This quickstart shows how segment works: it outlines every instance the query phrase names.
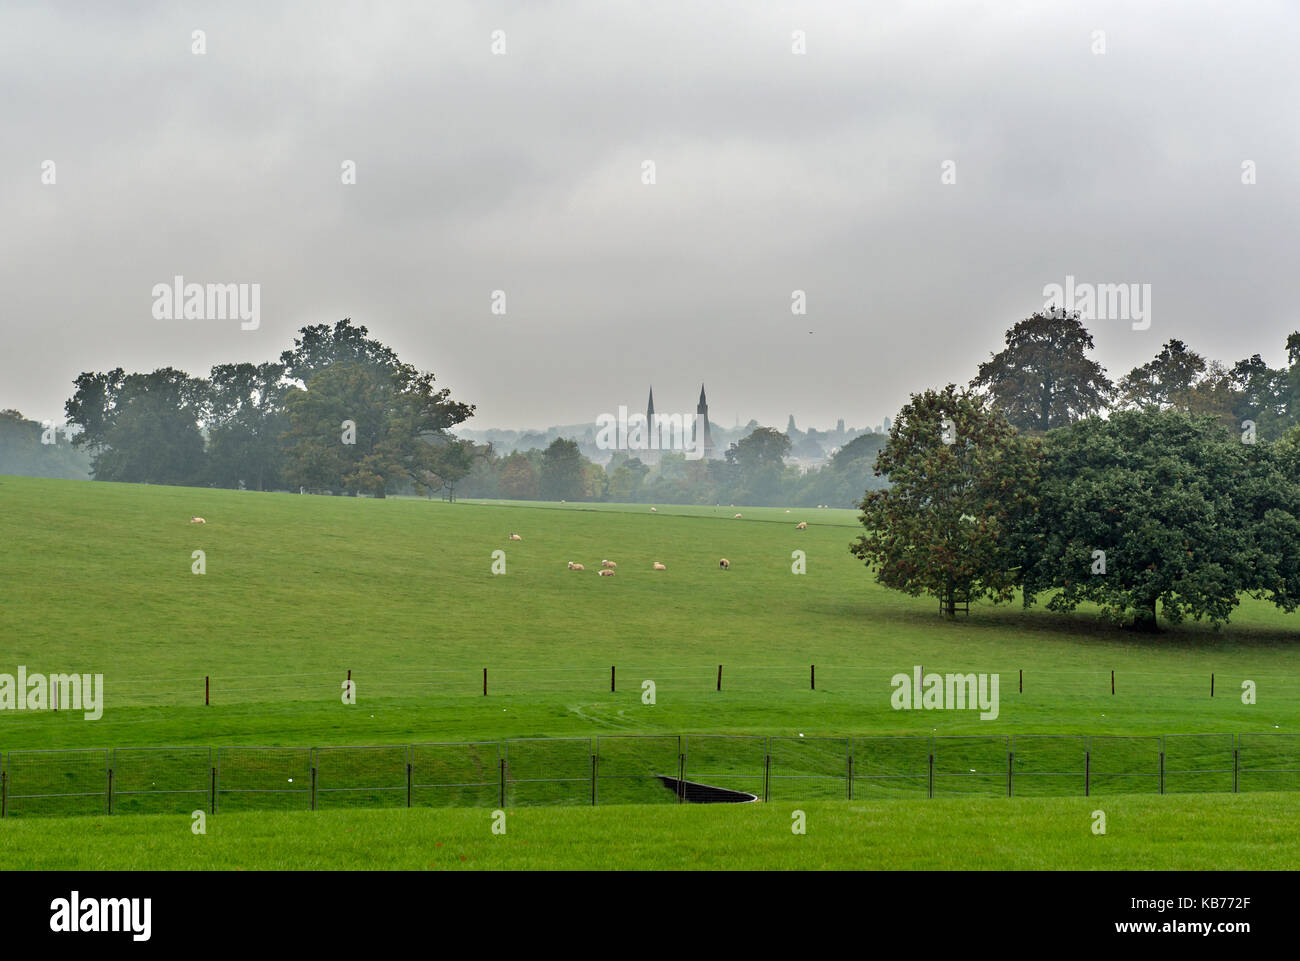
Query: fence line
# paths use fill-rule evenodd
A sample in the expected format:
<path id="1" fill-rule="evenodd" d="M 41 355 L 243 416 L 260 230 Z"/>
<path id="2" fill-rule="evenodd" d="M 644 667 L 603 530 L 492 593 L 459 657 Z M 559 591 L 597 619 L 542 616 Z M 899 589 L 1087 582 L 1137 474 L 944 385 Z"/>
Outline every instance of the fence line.
<path id="1" fill-rule="evenodd" d="M 326 747 L 161 747 L 10 751 L 0 756 L 0 817 L 48 814 L 189 813 L 195 810 L 310 810 L 355 807 L 472 806 L 683 803 L 708 795 L 771 800 L 853 799 L 952 796 L 1090 796 L 1100 794 L 1300 790 L 1300 734 L 1267 732 L 1234 734 L 1108 735 L 1027 734 L 810 737 L 702 734 L 602 734 L 598 736 Z"/>
<path id="2" fill-rule="evenodd" d="M 279 674 L 125 678 L 112 681 L 117 705 L 203 704 L 211 706 L 266 699 L 301 700 L 338 697 L 342 680 L 355 680 L 367 697 L 465 696 L 546 691 L 584 692 L 617 692 L 615 665 L 585 667 L 505 668 L 384 668 L 358 672 L 347 670 Z M 629 693 L 645 678 L 712 690 L 816 690 L 842 692 L 872 684 L 886 692 L 897 674 L 910 674 L 912 667 L 873 665 L 726 665 L 716 663 L 655 668 L 624 666 L 622 676 L 630 678 Z M 1016 668 L 994 672 L 1007 679 L 1005 694 L 1046 693 L 1058 698 L 1138 695 L 1149 698 L 1201 696 L 1215 698 L 1216 672 L 1117 671 L 1109 668 L 1093 670 L 1031 670 Z M 1234 696 L 1231 684 L 1249 679 L 1288 682 L 1298 679 L 1295 675 L 1238 671 L 1218 678 L 1219 696 Z M 1125 679 L 1135 679 L 1141 687 L 1124 684 Z M 948 673 L 970 673 L 959 669 Z"/>

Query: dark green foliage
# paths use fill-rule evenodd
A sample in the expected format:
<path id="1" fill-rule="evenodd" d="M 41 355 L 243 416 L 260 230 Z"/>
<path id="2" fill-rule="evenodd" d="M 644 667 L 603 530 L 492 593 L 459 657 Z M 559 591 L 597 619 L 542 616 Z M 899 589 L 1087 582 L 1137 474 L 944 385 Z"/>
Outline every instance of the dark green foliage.
<path id="1" fill-rule="evenodd" d="M 1036 444 L 1022 435 L 979 397 L 950 385 L 944 391 L 915 394 L 891 427 L 889 442 L 879 456 L 875 470 L 892 481 L 888 489 L 870 493 L 862 503 L 861 521 L 866 531 L 849 550 L 874 569 L 880 584 L 914 595 L 929 594 L 939 598 L 950 615 L 959 601 L 988 597 L 996 602 L 1009 600 L 1020 581 L 1019 537 L 1028 518 L 1032 518 L 1039 457 Z"/>
<path id="2" fill-rule="evenodd" d="M 1034 314 L 1006 331 L 1006 347 L 981 366 L 970 387 L 986 392 L 995 408 L 1002 410 L 1009 422 L 1022 430 L 1047 431 L 1103 409 L 1114 393 L 1114 387 L 1098 364 L 1085 355 L 1094 348 L 1092 336 L 1082 325 L 1077 315 L 1053 309 Z"/>

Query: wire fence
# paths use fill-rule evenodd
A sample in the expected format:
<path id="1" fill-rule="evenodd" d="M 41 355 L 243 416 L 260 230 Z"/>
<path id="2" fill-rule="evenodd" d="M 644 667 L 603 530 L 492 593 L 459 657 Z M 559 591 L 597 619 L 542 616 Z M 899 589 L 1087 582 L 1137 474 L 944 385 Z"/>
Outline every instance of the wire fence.
<path id="1" fill-rule="evenodd" d="M 0 757 L 0 817 L 250 810 L 294 810 L 430 806 L 483 807 L 671 803 L 710 799 L 785 801 L 982 796 L 1055 796 L 1300 790 L 1300 734 L 1276 733 L 1135 735 L 1017 735 L 806 737 L 752 735 L 610 735 L 394 745 L 307 747 L 163 747 L 62 750 L 13 750 Z"/>
<path id="2" fill-rule="evenodd" d="M 231 705 L 264 702 L 340 700 L 344 682 L 352 682 L 358 698 L 474 697 L 487 695 L 584 694 L 617 693 L 638 691 L 647 678 L 663 689 L 678 692 L 732 691 L 769 693 L 780 690 L 817 690 L 830 693 L 879 695 L 890 690 L 892 680 L 900 671 L 911 676 L 911 667 L 872 665 L 765 665 L 713 663 L 654 667 L 642 665 L 527 668 L 513 667 L 347 670 L 278 674 L 193 675 L 164 677 L 109 677 L 113 706 Z M 1300 676 L 1265 672 L 1227 674 L 1207 672 L 1135 671 L 1110 669 L 1048 670 L 1011 668 L 989 672 L 999 676 L 999 694 L 1046 694 L 1059 699 L 1138 695 L 1144 698 L 1239 697 L 1244 682 L 1276 682 L 1279 690 L 1296 690 Z"/>

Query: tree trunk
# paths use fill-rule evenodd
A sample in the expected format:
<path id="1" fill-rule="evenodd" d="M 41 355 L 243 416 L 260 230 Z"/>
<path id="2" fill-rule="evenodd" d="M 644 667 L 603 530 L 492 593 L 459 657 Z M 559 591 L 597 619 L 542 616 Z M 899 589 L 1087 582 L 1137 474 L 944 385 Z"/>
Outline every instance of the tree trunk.
<path id="1" fill-rule="evenodd" d="M 1154 633 L 1159 631 L 1156 608 L 1156 598 L 1153 597 L 1144 603 L 1142 607 L 1137 610 L 1133 624 L 1133 629 L 1139 631 L 1147 633 Z"/>

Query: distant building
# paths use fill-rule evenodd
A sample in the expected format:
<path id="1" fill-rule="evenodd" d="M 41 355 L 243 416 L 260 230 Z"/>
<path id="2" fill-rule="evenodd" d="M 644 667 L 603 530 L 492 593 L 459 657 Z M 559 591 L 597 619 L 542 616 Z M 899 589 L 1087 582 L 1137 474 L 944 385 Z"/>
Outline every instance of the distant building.
<path id="1" fill-rule="evenodd" d="M 708 415 L 708 409 L 704 386 L 702 382 L 700 397 L 697 407 L 697 421 L 702 424 L 703 432 L 703 460 L 715 459 L 716 453 L 713 442 Z M 701 443 L 700 439 L 696 438 L 696 445 Z"/>
<path id="2" fill-rule="evenodd" d="M 702 414 L 703 436 L 703 459 L 716 459 L 716 453 L 708 413 L 708 408 L 704 385 L 702 383 L 700 397 L 697 406 L 697 421 Z M 658 434 L 652 386 L 649 392 L 646 410 L 646 421 L 648 433 L 658 438 L 660 442 L 666 444 L 671 442 L 674 431 L 669 431 L 665 422 L 663 435 Z M 635 451 L 636 456 L 645 464 L 651 466 L 661 463 L 663 447 Z M 694 436 L 695 422 L 684 425 L 691 435 L 692 452 L 699 441 Z"/>

